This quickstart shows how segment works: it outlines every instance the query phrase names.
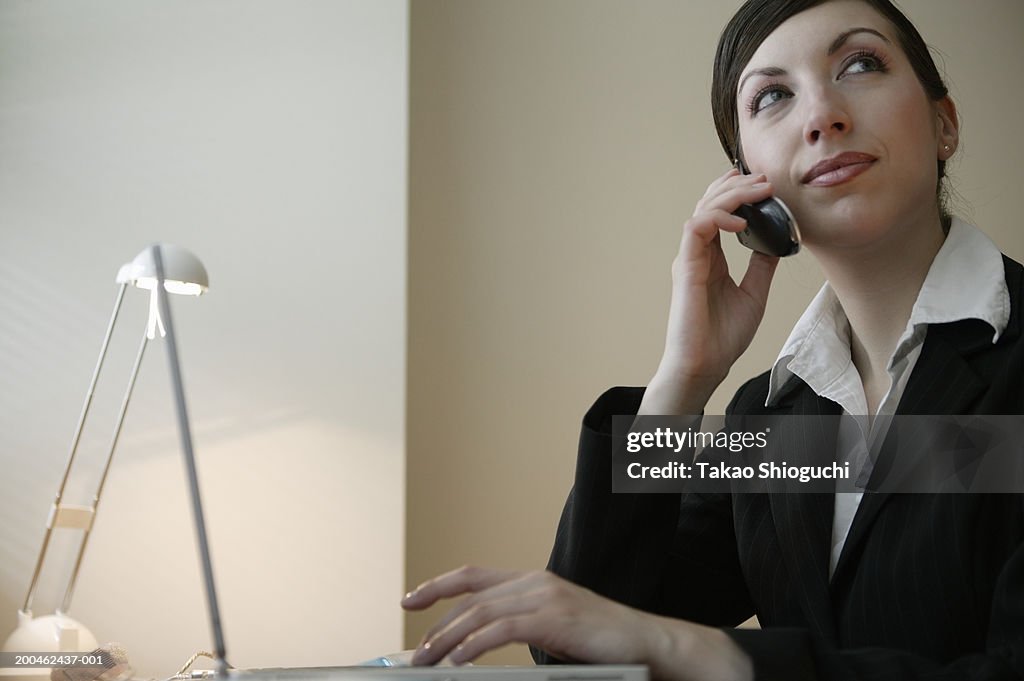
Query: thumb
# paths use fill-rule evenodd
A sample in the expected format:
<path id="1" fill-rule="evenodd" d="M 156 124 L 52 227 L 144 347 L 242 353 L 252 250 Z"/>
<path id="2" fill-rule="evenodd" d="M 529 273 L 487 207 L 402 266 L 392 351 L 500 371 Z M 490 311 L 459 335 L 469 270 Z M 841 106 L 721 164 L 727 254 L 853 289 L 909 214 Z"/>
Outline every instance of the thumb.
<path id="1" fill-rule="evenodd" d="M 770 256 L 757 252 L 752 252 L 749 261 L 747 269 L 739 288 L 750 297 L 759 303 L 761 307 L 765 307 L 771 283 L 779 261 L 778 257 Z"/>

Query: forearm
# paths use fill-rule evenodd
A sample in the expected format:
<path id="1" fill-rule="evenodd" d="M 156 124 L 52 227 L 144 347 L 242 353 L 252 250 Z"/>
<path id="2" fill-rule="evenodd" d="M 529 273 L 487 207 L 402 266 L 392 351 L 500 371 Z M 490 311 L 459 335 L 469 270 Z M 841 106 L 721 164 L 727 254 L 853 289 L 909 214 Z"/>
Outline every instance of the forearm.
<path id="1" fill-rule="evenodd" d="M 668 573 L 666 549 L 670 546 L 676 529 L 680 502 L 678 494 L 612 494 L 612 446 L 611 423 L 613 415 L 635 413 L 643 395 L 642 389 L 616 388 L 603 394 L 584 418 L 573 488 L 562 514 L 548 567 L 552 572 L 603 595 L 641 609 L 653 610 L 663 603 L 660 585 Z"/>
<path id="2" fill-rule="evenodd" d="M 615 388 L 601 396 L 584 418 L 574 485 L 562 514 L 548 568 L 554 573 L 615 600 L 646 611 L 717 626 L 731 626 L 749 617 L 753 610 L 739 566 L 730 501 L 728 495 L 612 494 L 612 448 L 611 421 L 613 415 L 635 413 L 645 393 L 641 389 Z"/>

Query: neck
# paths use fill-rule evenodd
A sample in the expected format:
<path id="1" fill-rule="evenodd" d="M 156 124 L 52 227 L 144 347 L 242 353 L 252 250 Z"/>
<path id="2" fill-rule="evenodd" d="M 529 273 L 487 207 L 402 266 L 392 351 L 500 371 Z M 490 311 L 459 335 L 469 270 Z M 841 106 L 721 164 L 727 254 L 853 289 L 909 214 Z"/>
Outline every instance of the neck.
<path id="1" fill-rule="evenodd" d="M 917 224 L 887 231 L 889 237 L 882 242 L 859 248 L 832 249 L 820 246 L 813 250 L 850 323 L 852 360 L 866 386 L 888 386 L 887 365 L 908 322 L 915 302 L 932 263 L 945 238 L 937 213 L 932 220 L 917 220 Z"/>

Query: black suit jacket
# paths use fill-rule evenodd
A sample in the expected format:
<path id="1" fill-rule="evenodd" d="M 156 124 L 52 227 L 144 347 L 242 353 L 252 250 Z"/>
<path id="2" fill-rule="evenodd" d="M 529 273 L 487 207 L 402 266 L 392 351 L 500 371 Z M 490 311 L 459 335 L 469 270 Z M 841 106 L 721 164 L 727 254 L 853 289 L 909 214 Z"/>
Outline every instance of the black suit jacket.
<path id="1" fill-rule="evenodd" d="M 644 610 L 721 627 L 753 658 L 757 679 L 1024 679 L 1024 502 L 1019 494 L 864 494 L 831 581 L 828 574 L 834 494 L 611 494 L 611 415 L 637 413 L 643 389 L 615 388 L 601 397 L 584 418 L 575 481 L 561 518 L 548 569 L 605 596 Z M 995 345 L 990 325 L 974 320 L 931 326 L 897 411 L 901 414 L 1024 414 L 1024 343 L 1020 310 L 1024 304 L 1024 271 L 1019 263 L 1003 258 L 1012 307 L 1008 327 Z M 764 407 L 769 382 L 767 372 L 746 383 L 733 398 L 728 414 L 838 414 L 841 407 L 801 385 L 774 408 Z M 799 447 L 834 446 L 834 432 L 802 432 Z M 731 629 L 755 613 L 764 630 Z M 552 662 L 547 655 L 535 650 L 537 661 Z"/>

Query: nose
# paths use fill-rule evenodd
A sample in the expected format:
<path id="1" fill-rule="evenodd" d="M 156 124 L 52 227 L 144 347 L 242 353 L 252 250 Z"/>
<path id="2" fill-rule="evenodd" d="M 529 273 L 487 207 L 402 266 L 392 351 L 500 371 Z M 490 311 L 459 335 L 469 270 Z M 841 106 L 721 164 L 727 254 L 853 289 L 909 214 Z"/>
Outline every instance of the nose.
<path id="1" fill-rule="evenodd" d="M 852 127 L 852 120 L 842 95 L 829 88 L 824 88 L 820 91 L 811 93 L 805 99 L 807 109 L 804 130 L 804 136 L 806 141 L 813 144 L 819 142 L 823 138 L 827 139 L 848 133 Z"/>

